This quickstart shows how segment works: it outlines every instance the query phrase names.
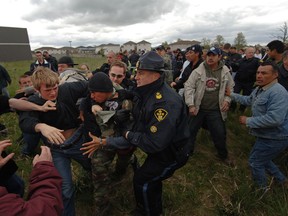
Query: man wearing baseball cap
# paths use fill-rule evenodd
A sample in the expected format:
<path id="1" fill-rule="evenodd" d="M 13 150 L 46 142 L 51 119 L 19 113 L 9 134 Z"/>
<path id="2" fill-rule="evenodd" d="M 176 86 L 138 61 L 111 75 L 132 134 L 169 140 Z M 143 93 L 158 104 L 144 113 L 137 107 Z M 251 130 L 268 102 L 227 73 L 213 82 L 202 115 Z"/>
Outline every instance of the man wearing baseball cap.
<path id="1" fill-rule="evenodd" d="M 136 202 L 136 208 L 133 215 L 162 215 L 162 181 L 172 176 L 175 171 L 181 167 L 187 162 L 191 149 L 188 145 L 189 131 L 187 119 L 186 107 L 180 96 L 164 82 L 162 75 L 164 65 L 163 58 L 153 51 L 151 51 L 140 57 L 135 78 L 137 84 L 132 113 L 135 122 L 132 128 L 125 128 L 125 121 L 120 121 L 119 124 L 124 126 L 120 146 L 119 138 L 108 137 L 107 139 L 100 139 L 96 137 L 89 143 L 84 144 L 88 152 L 90 148 L 95 148 L 103 146 L 118 148 L 137 147 L 148 155 L 142 166 L 135 170 L 133 181 L 134 191 Z"/>
<path id="2" fill-rule="evenodd" d="M 186 59 L 190 62 L 188 66 L 183 70 L 178 78 L 176 78 L 174 82 L 172 82 L 170 86 L 176 89 L 184 88 L 184 84 L 187 80 L 194 69 L 198 67 L 203 61 L 202 56 L 202 48 L 198 43 L 187 48 L 186 51 L 185 55 Z"/>
<path id="3" fill-rule="evenodd" d="M 228 157 L 228 152 L 226 146 L 226 132 L 225 121 L 231 100 L 232 99 L 224 94 L 227 87 L 233 91 L 234 83 L 228 67 L 221 61 L 222 55 L 221 51 L 218 47 L 213 47 L 208 50 L 206 59 L 193 72 L 185 83 L 184 88 L 185 101 L 189 109 L 190 116 L 189 123 L 191 135 L 191 143 L 194 145 L 198 131 L 204 124 L 210 132 L 215 146 L 217 150 L 219 158 L 228 165 L 233 165 L 231 160 Z"/>

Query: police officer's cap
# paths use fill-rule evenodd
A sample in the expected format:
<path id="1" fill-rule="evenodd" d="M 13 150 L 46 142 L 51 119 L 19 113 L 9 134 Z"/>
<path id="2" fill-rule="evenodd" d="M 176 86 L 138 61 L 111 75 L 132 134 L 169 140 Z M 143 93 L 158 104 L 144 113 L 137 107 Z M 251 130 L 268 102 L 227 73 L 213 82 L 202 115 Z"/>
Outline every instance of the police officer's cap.
<path id="1" fill-rule="evenodd" d="M 153 51 L 151 51 L 146 53 L 139 58 L 139 63 L 137 69 L 138 70 L 145 70 L 159 72 L 161 73 L 164 72 L 164 61 L 162 57 L 155 52 Z"/>

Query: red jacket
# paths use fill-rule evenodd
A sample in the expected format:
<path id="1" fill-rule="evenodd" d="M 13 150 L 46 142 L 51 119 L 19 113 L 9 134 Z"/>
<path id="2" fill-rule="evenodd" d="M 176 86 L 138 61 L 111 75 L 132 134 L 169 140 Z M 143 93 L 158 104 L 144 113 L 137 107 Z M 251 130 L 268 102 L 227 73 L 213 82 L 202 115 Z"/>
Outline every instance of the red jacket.
<path id="1" fill-rule="evenodd" d="M 54 216 L 61 215 L 63 210 L 63 206 L 62 197 L 61 193 L 62 179 L 58 173 L 52 162 L 44 161 L 37 163 L 33 169 L 30 178 L 29 194 L 28 195 L 27 201 L 23 200 L 19 195 L 8 193 L 5 187 L 0 187 L 0 215 L 14 216 Z"/>

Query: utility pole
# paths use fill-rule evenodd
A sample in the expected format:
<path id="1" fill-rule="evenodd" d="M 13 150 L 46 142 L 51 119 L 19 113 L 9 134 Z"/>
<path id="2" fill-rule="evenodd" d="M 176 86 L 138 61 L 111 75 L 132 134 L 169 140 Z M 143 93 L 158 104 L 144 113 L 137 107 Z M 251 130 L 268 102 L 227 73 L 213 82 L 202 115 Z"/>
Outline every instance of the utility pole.
<path id="1" fill-rule="evenodd" d="M 72 53 L 72 49 L 71 51 L 72 47 L 72 41 L 68 41 L 70 45 L 70 49 L 68 53 L 68 55 L 71 55 Z"/>

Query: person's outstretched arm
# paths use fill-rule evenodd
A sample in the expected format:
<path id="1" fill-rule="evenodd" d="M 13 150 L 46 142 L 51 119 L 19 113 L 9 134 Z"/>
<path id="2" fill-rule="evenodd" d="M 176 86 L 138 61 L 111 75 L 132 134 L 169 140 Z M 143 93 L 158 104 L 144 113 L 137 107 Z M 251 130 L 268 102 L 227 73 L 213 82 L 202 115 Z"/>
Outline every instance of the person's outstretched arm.
<path id="1" fill-rule="evenodd" d="M 33 168 L 30 179 L 30 184 L 28 193 L 28 197 L 27 202 L 15 194 L 9 194 L 4 187 L 0 187 L 0 215 L 23 216 L 31 216 L 29 215 L 38 216 L 42 216 L 61 215 L 63 210 L 62 192 L 61 188 L 62 184 L 62 179 L 54 166 L 52 162 L 52 157 L 49 147 L 41 146 L 42 151 L 40 155 L 36 155 L 33 161 Z"/>

